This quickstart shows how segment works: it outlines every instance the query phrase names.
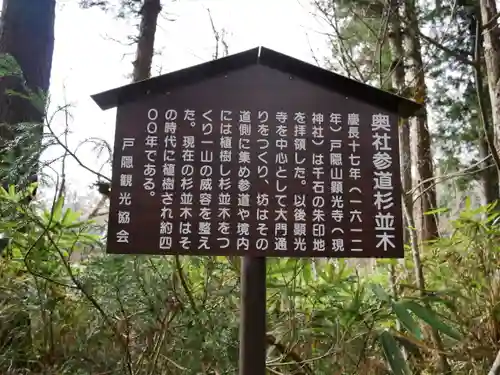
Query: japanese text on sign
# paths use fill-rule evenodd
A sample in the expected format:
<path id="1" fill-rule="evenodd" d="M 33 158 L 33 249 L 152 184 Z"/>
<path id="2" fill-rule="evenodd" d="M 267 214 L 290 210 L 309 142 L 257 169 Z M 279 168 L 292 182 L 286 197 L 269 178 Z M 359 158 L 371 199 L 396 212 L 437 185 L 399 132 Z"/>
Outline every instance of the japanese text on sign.
<path id="1" fill-rule="evenodd" d="M 136 246 L 131 239 L 147 237 L 149 246 L 154 246 L 159 253 L 200 254 L 208 255 L 257 253 L 269 256 L 304 256 L 337 257 L 362 256 L 366 252 L 391 252 L 397 245 L 397 198 L 394 193 L 394 138 L 389 115 L 378 113 L 369 114 L 334 111 L 293 111 L 243 108 L 201 109 L 194 107 L 178 108 L 149 108 L 144 112 L 142 136 L 121 137 L 121 145 L 115 158 L 119 158 L 118 199 L 112 202 L 117 210 L 111 220 L 115 243 Z M 147 221 L 154 224 L 133 235 L 132 219 L 135 214 L 145 217 L 147 209 Z"/>

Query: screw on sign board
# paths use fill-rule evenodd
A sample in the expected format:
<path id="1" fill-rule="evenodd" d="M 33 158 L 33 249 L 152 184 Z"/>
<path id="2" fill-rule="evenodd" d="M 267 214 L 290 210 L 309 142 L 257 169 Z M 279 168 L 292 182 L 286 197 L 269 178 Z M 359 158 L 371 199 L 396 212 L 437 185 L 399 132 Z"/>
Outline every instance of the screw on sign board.
<path id="1" fill-rule="evenodd" d="M 94 99 L 103 108 L 118 107 L 117 116 L 109 222 L 108 253 L 128 254 L 239 255 L 302 257 L 365 257 L 398 258 L 403 257 L 401 196 L 398 142 L 398 117 L 409 115 L 420 107 L 416 103 L 356 82 L 265 48 L 259 48 L 96 95 Z"/>

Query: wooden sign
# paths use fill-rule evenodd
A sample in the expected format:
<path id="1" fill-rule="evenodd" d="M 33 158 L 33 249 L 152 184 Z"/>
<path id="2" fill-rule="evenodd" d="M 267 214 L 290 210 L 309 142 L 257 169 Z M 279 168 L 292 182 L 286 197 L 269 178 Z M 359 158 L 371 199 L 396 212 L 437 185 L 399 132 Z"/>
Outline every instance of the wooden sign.
<path id="1" fill-rule="evenodd" d="M 172 90 L 150 94 L 118 106 L 109 221 L 108 252 L 126 254 L 237 255 L 303 257 L 372 257 L 403 258 L 402 220 L 397 111 L 366 100 L 366 94 L 346 96 L 342 87 L 329 88 L 285 71 L 267 66 L 256 58 L 256 63 L 183 85 L 178 85 Z"/>

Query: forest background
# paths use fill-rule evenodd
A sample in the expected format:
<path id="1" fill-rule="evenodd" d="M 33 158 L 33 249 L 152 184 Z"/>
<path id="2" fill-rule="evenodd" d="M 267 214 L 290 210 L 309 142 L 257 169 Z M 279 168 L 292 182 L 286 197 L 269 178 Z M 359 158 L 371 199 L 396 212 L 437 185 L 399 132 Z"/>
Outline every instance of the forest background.
<path id="1" fill-rule="evenodd" d="M 270 374 L 500 374 L 500 294 L 498 209 L 500 158 L 500 4 L 494 0 L 339 0 L 207 1 L 181 0 L 3 0 L 0 30 L 0 144 L 3 190 L 0 195 L 2 257 L 0 263 L 0 374 L 233 374 L 237 372 L 239 289 L 239 261 L 231 258 L 105 256 L 106 189 L 113 138 L 114 111 L 103 113 L 87 98 L 90 94 L 261 45 L 269 47 L 423 103 L 425 110 L 399 124 L 407 258 L 401 261 L 271 260 L 268 266 L 268 370 Z M 26 185 L 37 174 L 39 187 L 33 200 L 33 185 Z"/>

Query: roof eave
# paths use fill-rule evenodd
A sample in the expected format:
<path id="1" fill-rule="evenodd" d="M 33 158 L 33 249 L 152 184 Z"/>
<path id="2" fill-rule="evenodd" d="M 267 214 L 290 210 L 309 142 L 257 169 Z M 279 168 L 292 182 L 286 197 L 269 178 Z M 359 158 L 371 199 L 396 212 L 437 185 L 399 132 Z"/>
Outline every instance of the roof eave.
<path id="1" fill-rule="evenodd" d="M 402 117 L 411 117 L 422 108 L 421 104 L 367 84 L 360 82 L 322 68 L 280 53 L 276 51 L 262 47 L 259 62 L 261 64 L 290 74 L 318 85 L 326 87 L 331 90 L 337 91 L 353 97 L 359 97 L 359 93 L 363 93 L 364 98 L 360 98 L 367 102 L 374 102 L 373 98 L 377 98 L 377 104 L 381 104 L 396 112 Z M 341 88 L 336 87 L 338 84 Z"/>
<path id="2" fill-rule="evenodd" d="M 330 90 L 336 91 L 397 113 L 402 117 L 412 117 L 424 106 L 413 101 L 343 76 L 264 47 L 257 47 L 252 49 L 232 55 L 145 80 L 133 83 L 92 95 L 91 97 L 102 110 L 113 108 L 128 102 L 143 98 L 148 95 L 155 95 L 167 92 L 176 88 L 198 82 L 204 79 L 218 76 L 252 65 L 260 64 L 286 73 Z"/>
<path id="3" fill-rule="evenodd" d="M 170 73 L 140 81 L 131 83 L 123 86 L 92 95 L 90 96 L 98 106 L 103 110 L 105 110 L 116 107 L 126 102 L 135 100 L 151 94 L 157 94 L 168 91 L 181 86 L 191 84 L 202 80 L 208 77 L 214 77 L 220 75 L 251 65 L 258 63 L 260 46 L 246 51 L 186 68 Z"/>
<path id="4" fill-rule="evenodd" d="M 415 116 L 422 111 L 424 107 L 423 105 L 411 100 L 405 99 L 407 98 L 400 97 L 398 109 L 398 113 L 401 118 L 407 118 Z"/>

